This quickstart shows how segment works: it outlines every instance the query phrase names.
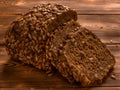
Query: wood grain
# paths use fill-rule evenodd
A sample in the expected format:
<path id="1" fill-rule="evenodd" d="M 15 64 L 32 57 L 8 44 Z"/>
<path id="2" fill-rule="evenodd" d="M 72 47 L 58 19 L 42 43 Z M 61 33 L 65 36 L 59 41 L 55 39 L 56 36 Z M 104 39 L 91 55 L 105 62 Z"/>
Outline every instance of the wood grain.
<path id="1" fill-rule="evenodd" d="M 25 12 L 26 10 L 27 9 L 33 7 L 33 6 L 38 4 L 41 3 L 57 3 L 65 5 L 77 10 L 78 12 L 78 14 L 105 14 L 103 15 L 108 14 L 114 14 L 118 15 L 116 14 L 120 15 L 120 11 L 119 13 L 120 7 L 120 1 L 118 0 L 48 0 L 50 1 L 46 0 L 13 0 L 15 1 L 9 0 L 1 0 L 0 3 L 0 9 L 1 9 L 0 13 L 1 15 L 12 14 L 20 14 L 21 12 Z"/>

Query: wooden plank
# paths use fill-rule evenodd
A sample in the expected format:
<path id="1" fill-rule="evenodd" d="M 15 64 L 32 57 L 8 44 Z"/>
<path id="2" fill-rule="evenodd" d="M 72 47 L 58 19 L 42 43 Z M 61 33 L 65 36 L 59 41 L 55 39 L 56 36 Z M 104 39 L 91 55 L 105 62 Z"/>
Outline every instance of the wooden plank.
<path id="1" fill-rule="evenodd" d="M 92 87 L 90 88 L 51 88 L 50 90 L 61 90 L 61 89 L 64 90 L 69 90 L 67 89 L 72 90 L 120 90 L 120 87 Z M 49 87 L 48 89 L 36 89 L 32 88 L 32 90 L 49 90 Z M 30 90 L 31 90 L 31 89 L 30 88 Z"/>
<path id="2" fill-rule="evenodd" d="M 35 88 L 24 88 L 16 87 L 14 88 L 0 88 L 0 90 L 49 90 L 49 88 L 43 89 L 44 88 L 41 89 L 36 88 L 38 89 Z M 52 90 L 56 90 L 54 87 Z"/>
<path id="3" fill-rule="evenodd" d="M 0 14 L 4 15 L 9 14 L 18 14 L 22 12 L 25 12 L 27 9 L 32 7 L 37 4 L 42 3 L 57 3 L 65 5 L 77 10 L 78 12 L 78 14 L 118 14 L 119 16 L 120 12 L 119 12 L 120 10 L 120 1 L 118 0 L 111 0 L 107 1 L 103 0 L 105 1 L 101 0 L 58 0 L 60 1 L 56 0 L 49 0 L 49 2 L 46 0 L 15 0 L 13 1 L 9 0 L 11 1 L 6 0 L 2 0 L 0 3 L 1 4 L 0 7 Z"/>
<path id="4" fill-rule="evenodd" d="M 92 87 L 90 88 L 40 88 L 42 89 L 38 88 L 0 88 L 0 90 L 69 90 L 67 89 L 72 90 L 120 90 L 120 87 L 93 87 L 95 88 Z"/>
<path id="5" fill-rule="evenodd" d="M 94 32 L 102 41 L 106 43 L 111 43 L 109 42 L 114 43 L 119 43 L 120 41 L 120 29 L 119 31 L 120 25 L 120 20 L 119 22 L 120 16 L 116 15 L 78 15 L 78 22 L 83 26 Z"/>
<path id="6" fill-rule="evenodd" d="M 29 90 L 69 90 L 67 89 L 72 90 L 120 90 L 120 87 L 92 87 L 90 88 L 49 88 L 45 89 L 44 88 L 42 89 L 38 89 L 32 88 Z"/>
<path id="7" fill-rule="evenodd" d="M 12 20 L 13 22 L 16 18 L 17 19 L 18 16 L 16 15 L 10 15 L 8 16 L 0 16 L 0 27 L 3 27 L 1 26 L 5 27 L 9 25 L 11 22 L 12 24 Z"/>
<path id="8" fill-rule="evenodd" d="M 16 88 L 0 88 L 0 90 L 69 90 L 67 89 L 72 90 L 120 90 L 120 87 L 97 87 L 83 88 L 55 88 L 57 87 L 51 88 L 20 88 L 14 87 Z"/>
<path id="9" fill-rule="evenodd" d="M 58 72 L 56 73 L 54 73 L 54 75 L 50 77 L 48 76 L 47 75 L 44 71 L 41 71 L 37 69 L 32 67 L 32 66 L 25 65 L 19 62 L 16 62 L 14 61 L 9 60 L 8 61 L 9 57 L 6 52 L 5 49 L 6 48 L 1 47 L 2 54 L 0 56 L 0 87 L 29 87 L 46 88 L 71 88 L 71 90 L 74 88 L 79 89 L 77 88 L 81 88 L 81 86 L 77 85 L 74 84 L 74 85 L 69 84 Z M 116 47 L 117 46 L 111 45 L 106 46 L 108 47 L 115 57 L 116 59 L 116 64 L 113 71 L 109 75 L 106 79 L 102 85 L 96 87 L 119 87 L 120 87 L 120 45 Z M 115 74 L 116 78 L 114 79 L 111 78 L 112 73 L 113 74 Z M 98 89 L 102 90 L 100 88 Z M 8 76 L 9 74 L 9 78 Z M 93 90 L 95 90 L 94 88 Z"/>
<path id="10" fill-rule="evenodd" d="M 32 90 L 32 87 L 31 89 L 29 88 L 23 88 L 17 87 L 19 88 L 0 88 L 0 90 Z"/>

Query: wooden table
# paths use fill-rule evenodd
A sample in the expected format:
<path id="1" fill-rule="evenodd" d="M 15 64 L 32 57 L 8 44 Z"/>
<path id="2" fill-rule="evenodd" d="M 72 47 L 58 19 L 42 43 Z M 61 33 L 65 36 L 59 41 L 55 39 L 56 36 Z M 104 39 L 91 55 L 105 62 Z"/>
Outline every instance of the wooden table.
<path id="1" fill-rule="evenodd" d="M 0 90 L 9 90 L 7 89 L 13 90 L 13 88 L 16 90 L 48 90 L 46 89 L 55 90 L 53 89 L 60 90 L 120 90 L 120 0 L 0 0 L 0 86 Z M 9 57 L 6 52 L 4 47 L 3 38 L 4 34 L 8 27 L 10 23 L 14 20 L 20 15 L 25 12 L 30 8 L 35 5 L 41 3 L 49 3 L 58 3 L 69 6 L 70 7 L 76 10 L 78 14 L 78 22 L 83 26 L 89 29 L 97 35 L 107 46 L 115 57 L 116 59 L 116 64 L 113 71 L 108 76 L 101 86 L 97 86 L 89 87 L 89 88 L 78 86 L 80 85 L 72 85 L 67 82 L 62 76 L 57 73 L 50 77 L 43 71 L 36 69 L 31 66 L 24 65 L 21 63 L 9 60 Z"/>

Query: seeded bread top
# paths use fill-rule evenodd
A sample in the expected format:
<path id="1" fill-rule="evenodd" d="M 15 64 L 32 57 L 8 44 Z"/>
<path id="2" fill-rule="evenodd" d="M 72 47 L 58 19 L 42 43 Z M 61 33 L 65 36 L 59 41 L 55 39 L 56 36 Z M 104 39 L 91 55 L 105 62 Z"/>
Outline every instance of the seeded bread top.
<path id="1" fill-rule="evenodd" d="M 12 24 L 7 32 L 5 36 L 6 41 L 6 45 L 8 52 L 11 53 L 13 52 L 15 55 L 16 51 L 15 48 L 23 48 L 19 45 L 26 45 L 25 47 L 28 47 L 32 45 L 33 47 L 38 46 L 39 48 L 39 50 L 41 53 L 44 48 L 47 38 L 50 34 L 50 32 L 54 31 L 54 29 L 58 27 L 60 25 L 72 19 L 77 20 L 77 15 L 75 11 L 70 9 L 70 8 L 57 4 L 41 4 L 39 5 L 34 7 L 28 11 L 28 12 L 21 16 L 15 21 Z M 12 50 L 12 51 L 8 51 L 10 50 Z M 19 53 L 19 50 L 18 51 Z"/>
<path id="2" fill-rule="evenodd" d="M 41 4 L 37 6 L 36 6 L 31 9 L 25 14 L 23 16 L 19 17 L 20 18 L 15 21 L 20 23 L 20 26 L 28 24 L 26 25 L 30 25 L 28 26 L 32 29 L 36 28 L 34 29 L 38 30 L 43 29 L 48 30 L 48 32 L 53 30 L 64 23 L 72 19 L 77 20 L 77 15 L 76 11 L 73 10 L 65 6 L 57 4 Z"/>
<path id="3" fill-rule="evenodd" d="M 14 46 L 13 42 L 14 42 L 18 41 L 19 43 L 24 41 L 29 43 L 29 41 L 34 40 L 39 43 L 40 46 L 41 44 L 41 47 L 44 47 L 47 39 L 47 35 L 48 37 L 52 31 L 53 32 L 55 29 L 56 28 L 66 22 L 67 22 L 72 19 L 77 20 L 77 13 L 73 10 L 72 10 L 69 8 L 61 5 L 55 4 L 41 4 L 39 5 L 35 7 L 34 7 L 25 14 L 20 17 L 15 21 L 14 21 L 7 32 L 5 36 L 6 42 L 6 47 L 7 45 L 8 49 L 10 49 L 9 45 L 13 44 Z"/>

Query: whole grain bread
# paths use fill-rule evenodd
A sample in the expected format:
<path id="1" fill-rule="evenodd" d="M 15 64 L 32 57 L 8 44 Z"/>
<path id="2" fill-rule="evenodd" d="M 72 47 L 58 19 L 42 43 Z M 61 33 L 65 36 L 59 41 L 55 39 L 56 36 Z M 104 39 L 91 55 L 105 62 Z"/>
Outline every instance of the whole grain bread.
<path id="1" fill-rule="evenodd" d="M 94 85 L 100 83 L 102 83 L 103 79 L 107 76 L 107 74 L 114 65 L 115 64 L 115 60 L 114 57 L 107 48 L 100 40 L 98 37 L 89 30 L 80 26 L 77 22 L 73 21 L 68 23 L 67 22 L 64 26 L 60 26 L 57 31 L 56 29 L 55 31 L 51 37 L 51 40 L 47 42 L 49 43 L 50 42 L 51 44 L 48 50 L 47 56 L 53 66 L 60 72 L 63 77 L 67 78 L 69 82 L 79 82 L 82 84 L 80 85 L 87 86 Z"/>
<path id="2" fill-rule="evenodd" d="M 111 68 L 113 68 L 115 61 L 114 57 L 107 48 L 100 40 L 96 35 L 91 32 L 91 31 L 84 28 L 76 22 L 77 18 L 77 15 L 75 11 L 70 9 L 70 8 L 60 5 L 56 4 L 41 4 L 37 6 L 34 7 L 11 24 L 11 25 L 5 36 L 5 41 L 6 49 L 11 57 L 12 59 L 16 59 L 21 61 L 27 64 L 30 64 L 37 68 L 41 70 L 46 70 L 47 72 L 52 71 L 53 67 L 57 69 L 62 76 L 67 79 L 70 83 L 79 82 L 84 86 L 88 86 L 100 83 L 103 81 L 104 77 L 106 77 Z"/>
<path id="3" fill-rule="evenodd" d="M 36 67 L 42 70 L 51 70 L 52 67 L 48 60 L 47 62 L 45 58 L 45 49 L 46 41 L 51 32 L 53 32 L 58 26 L 63 24 L 63 23 L 67 22 L 72 19 L 75 20 L 77 20 L 77 13 L 69 8 L 65 6 L 57 4 L 41 4 L 37 6 L 36 6 L 31 9 L 26 13 L 18 18 L 17 20 L 12 23 L 10 27 L 5 36 L 6 46 L 8 48 L 6 48 L 8 52 L 11 57 L 11 58 L 20 60 L 24 62 L 24 63 L 31 64 Z"/>

